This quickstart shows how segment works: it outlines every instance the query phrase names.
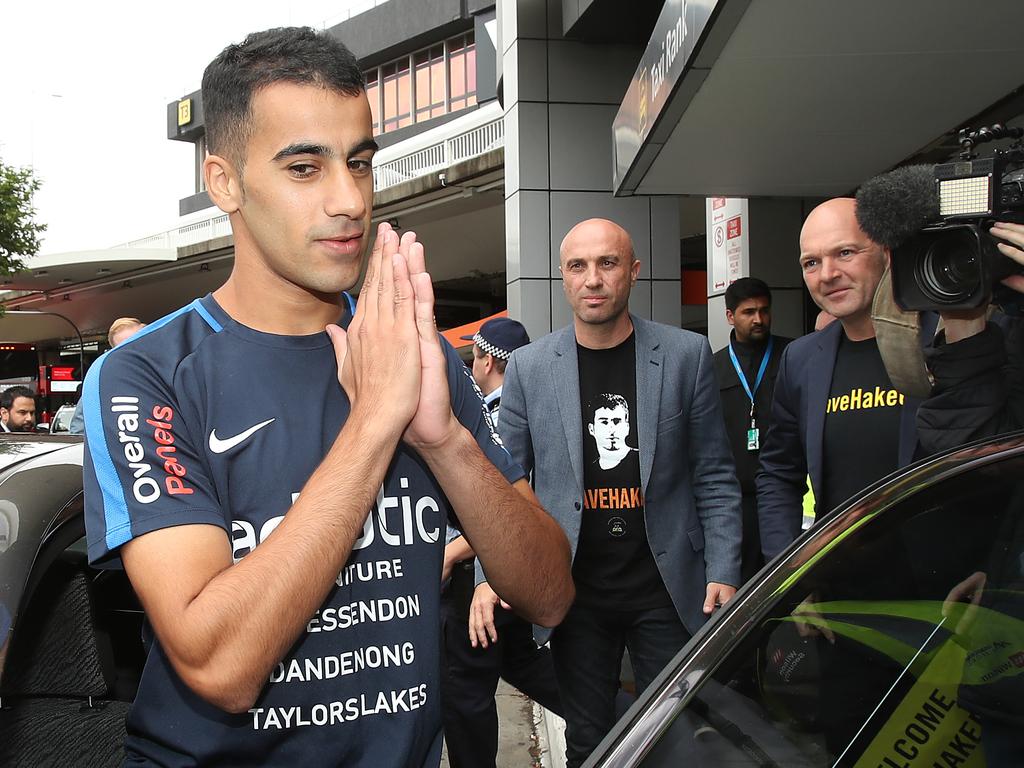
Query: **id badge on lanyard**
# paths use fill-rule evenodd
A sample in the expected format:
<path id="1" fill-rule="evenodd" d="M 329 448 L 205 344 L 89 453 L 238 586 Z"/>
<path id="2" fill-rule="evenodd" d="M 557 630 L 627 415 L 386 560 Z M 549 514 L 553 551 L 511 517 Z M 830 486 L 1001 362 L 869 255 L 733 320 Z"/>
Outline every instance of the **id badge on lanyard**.
<path id="1" fill-rule="evenodd" d="M 756 425 L 755 411 L 752 403 L 750 415 L 750 426 L 747 432 L 747 451 L 759 451 L 759 430 Z"/>
<path id="2" fill-rule="evenodd" d="M 752 390 L 749 385 L 740 365 L 730 342 L 729 349 L 730 359 L 740 381 L 751 403 L 749 426 L 747 433 L 747 451 L 760 451 L 759 429 L 756 422 L 755 403 L 755 394 L 762 381 L 770 359 L 773 345 L 773 337 L 770 336 Z"/>

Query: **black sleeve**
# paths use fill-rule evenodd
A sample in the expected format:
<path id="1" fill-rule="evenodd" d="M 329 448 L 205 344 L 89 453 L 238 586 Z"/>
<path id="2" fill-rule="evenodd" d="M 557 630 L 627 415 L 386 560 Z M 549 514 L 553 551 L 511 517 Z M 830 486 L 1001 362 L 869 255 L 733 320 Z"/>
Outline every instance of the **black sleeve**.
<path id="1" fill-rule="evenodd" d="M 803 498 L 807 485 L 807 461 L 801 437 L 798 411 L 800 407 L 797 397 L 791 392 L 793 375 L 788 346 L 781 358 L 775 384 L 772 406 L 772 422 L 760 451 L 760 470 L 757 476 L 757 509 L 762 549 L 766 560 L 771 560 L 800 535 L 803 513 Z"/>
<path id="2" fill-rule="evenodd" d="M 944 334 L 940 333 L 932 344 L 925 348 L 925 358 L 934 380 L 931 396 L 920 405 L 916 416 L 920 445 L 929 454 L 952 448 L 974 440 L 1015 430 L 1024 426 L 1024 344 L 1021 321 L 1010 321 L 1001 325 L 990 321 L 982 333 L 952 344 L 946 344 Z"/>

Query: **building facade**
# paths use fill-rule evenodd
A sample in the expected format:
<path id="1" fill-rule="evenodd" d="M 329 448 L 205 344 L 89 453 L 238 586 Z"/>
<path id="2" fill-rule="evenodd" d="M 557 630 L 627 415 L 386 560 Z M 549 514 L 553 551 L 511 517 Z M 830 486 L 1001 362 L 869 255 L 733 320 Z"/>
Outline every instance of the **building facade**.
<path id="1" fill-rule="evenodd" d="M 814 315 L 797 266 L 799 228 L 808 210 L 827 196 L 851 194 L 863 180 L 901 164 L 944 162 L 956 156 L 958 129 L 997 122 L 1020 125 L 1024 109 L 1020 72 L 1024 5 L 1017 0 L 990 0 L 967 14 L 955 0 L 845 3 L 838 0 L 660 0 L 624 6 L 616 0 L 388 0 L 329 29 L 353 50 L 365 70 L 379 151 L 375 160 L 375 218 L 419 233 L 437 286 L 439 326 L 458 326 L 506 309 L 536 337 L 570 322 L 558 274 L 558 243 L 576 221 L 597 215 L 615 219 L 630 232 L 643 267 L 631 308 L 642 316 L 707 333 L 716 349 L 728 339 L 722 295 L 729 280 L 748 274 L 764 278 L 774 290 L 777 331 L 790 336 L 806 332 Z M 173 229 L 107 251 L 35 257 L 26 271 L 7 280 L 0 300 L 7 309 L 56 312 L 72 323 L 45 339 L 0 320 L 0 342 L 40 343 L 41 363 L 56 364 L 81 333 L 99 352 L 108 322 L 124 314 L 153 319 L 220 285 L 230 270 L 234 250 L 227 217 L 210 205 L 200 169 L 206 149 L 201 95 L 197 90 L 167 105 L 167 138 L 194 144 L 195 187 L 183 192 Z"/>

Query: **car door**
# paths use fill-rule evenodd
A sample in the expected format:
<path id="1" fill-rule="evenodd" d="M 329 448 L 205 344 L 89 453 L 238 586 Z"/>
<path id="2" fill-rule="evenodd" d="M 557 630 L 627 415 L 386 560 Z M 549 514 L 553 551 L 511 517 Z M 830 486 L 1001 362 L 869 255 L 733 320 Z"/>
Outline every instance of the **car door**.
<path id="1" fill-rule="evenodd" d="M 1020 437 L 974 447 L 912 470 L 855 500 L 811 533 L 743 590 L 729 614 L 704 628 L 587 762 L 588 766 L 844 766 L 872 768 L 1024 766 L 1024 448 Z"/>

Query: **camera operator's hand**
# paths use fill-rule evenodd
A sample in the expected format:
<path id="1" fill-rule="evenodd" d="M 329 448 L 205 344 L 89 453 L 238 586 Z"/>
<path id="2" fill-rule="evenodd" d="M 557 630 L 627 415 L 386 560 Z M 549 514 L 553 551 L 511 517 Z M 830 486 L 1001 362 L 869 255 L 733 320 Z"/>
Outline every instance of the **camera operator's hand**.
<path id="1" fill-rule="evenodd" d="M 987 323 L 988 306 L 987 305 L 969 310 L 939 312 L 944 321 L 946 343 L 952 344 L 976 335 L 984 331 Z"/>
<path id="2" fill-rule="evenodd" d="M 997 247 L 1001 253 L 1024 267 L 1024 225 L 1014 223 L 996 222 L 990 230 L 990 234 L 997 239 L 1009 242 L 998 242 Z M 1003 280 L 1003 284 L 1019 292 L 1024 293 L 1024 275 L 1014 275 Z"/>

